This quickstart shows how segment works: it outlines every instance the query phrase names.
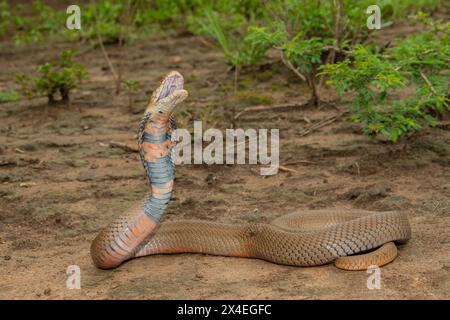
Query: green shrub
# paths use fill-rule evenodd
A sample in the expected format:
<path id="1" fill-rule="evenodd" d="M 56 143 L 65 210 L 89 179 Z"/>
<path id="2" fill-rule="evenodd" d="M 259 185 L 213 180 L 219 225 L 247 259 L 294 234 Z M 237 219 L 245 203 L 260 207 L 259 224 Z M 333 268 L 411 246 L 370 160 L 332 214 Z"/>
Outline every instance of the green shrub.
<path id="1" fill-rule="evenodd" d="M 7 0 L 0 0 L 0 35 L 15 34 L 16 43 L 41 41 L 51 36 L 57 36 L 74 41 L 81 39 L 96 40 L 97 23 L 95 13 L 98 13 L 100 29 L 105 42 L 117 42 L 120 36 L 129 25 L 134 25 L 133 37 L 141 36 L 160 29 L 187 28 L 195 33 L 195 19 L 202 16 L 205 8 L 209 8 L 223 18 L 221 24 L 225 30 L 247 22 L 261 21 L 264 26 L 273 21 L 282 21 L 291 36 L 301 30 L 306 37 L 328 37 L 333 36 L 336 9 L 335 4 L 340 3 L 343 9 L 342 18 L 343 38 L 354 41 L 366 39 L 369 31 L 365 26 L 367 17 L 365 9 L 374 2 L 370 0 L 338 0 L 334 1 L 302 0 L 232 0 L 228 1 L 206 0 L 100 0 L 80 4 L 82 17 L 82 30 L 78 31 L 65 29 L 66 13 L 64 9 L 57 10 L 41 1 L 33 1 L 30 12 L 28 5 L 8 5 Z M 438 8 L 449 7 L 448 1 L 438 0 L 380 0 L 375 2 L 381 7 L 383 24 L 388 25 L 394 21 L 407 18 L 411 14 L 419 11 L 434 12 Z"/>
<path id="2" fill-rule="evenodd" d="M 2 36 L 9 32 L 12 28 L 12 15 L 11 10 L 6 0 L 2 0 L 1 2 L 0 0 L 0 36 Z"/>
<path id="3" fill-rule="evenodd" d="M 48 103 L 51 104 L 57 102 L 55 96 L 58 92 L 61 97 L 61 101 L 68 102 L 70 91 L 78 86 L 81 81 L 87 77 L 86 69 L 81 65 L 72 61 L 74 50 L 62 51 L 59 61 L 46 63 L 38 66 L 37 73 L 37 77 L 32 78 L 23 74 L 18 74 L 16 77 L 18 83 L 21 84 L 23 94 L 28 97 L 38 95 L 43 95 L 48 97 Z"/>
<path id="4" fill-rule="evenodd" d="M 317 82 L 316 73 L 317 69 L 323 62 L 322 57 L 327 50 L 327 45 L 333 45 L 333 40 L 329 38 L 320 38 L 316 37 L 308 38 L 301 31 L 291 37 L 285 25 L 278 22 L 269 27 L 250 27 L 246 40 L 247 41 L 264 53 L 270 49 L 275 49 L 279 51 L 282 61 L 296 73 L 310 88 L 312 93 L 310 103 L 314 105 L 319 104 L 320 99 L 317 87 Z"/>
<path id="5" fill-rule="evenodd" d="M 33 42 L 40 42 L 47 39 L 49 37 L 61 34 L 61 30 L 65 30 L 65 15 L 40 1 L 33 1 L 31 6 L 32 12 L 28 15 L 20 15 L 16 14 L 14 15 L 15 41 L 18 44 Z M 18 6 L 18 10 L 14 11 L 25 11 L 24 7 Z"/>
<path id="6" fill-rule="evenodd" d="M 411 36 L 399 42 L 384 54 L 374 53 L 362 45 L 356 46 L 350 58 L 333 65 L 326 65 L 321 68 L 324 74 L 330 76 L 329 84 L 335 87 L 339 95 L 349 92 L 354 92 L 355 96 L 351 104 L 352 120 L 365 123 L 364 132 L 370 136 L 383 135 L 390 141 L 395 142 L 401 137 L 419 130 L 425 126 L 434 126 L 435 120 L 434 115 L 449 109 L 449 80 L 448 62 L 450 61 L 449 24 L 440 29 Z M 399 97 L 396 89 L 408 86 L 411 85 L 415 93 L 404 97 Z"/>
<path id="7" fill-rule="evenodd" d="M 450 71 L 448 67 L 450 60 L 450 22 L 444 25 L 435 21 L 429 21 L 430 31 L 411 36 L 397 43 L 389 52 L 393 60 L 395 60 L 399 68 L 408 72 L 410 81 L 417 86 L 415 99 L 420 107 L 438 112 L 443 112 L 448 105 Z"/>
<path id="8" fill-rule="evenodd" d="M 124 8 L 124 1 L 119 1 L 115 0 L 111 1 L 102 0 L 96 2 L 90 3 L 81 10 L 82 28 L 79 33 L 80 37 L 87 40 L 97 41 L 97 30 L 100 34 L 104 43 L 117 43 L 123 28 L 121 21 Z"/>
<path id="9" fill-rule="evenodd" d="M 196 10 L 195 13 L 190 15 L 188 19 L 188 27 L 193 33 L 201 35 L 213 40 L 223 52 L 228 63 L 234 67 L 237 68 L 254 64 L 260 61 L 265 56 L 265 50 L 261 50 L 260 47 L 244 39 L 248 28 L 254 16 L 247 16 L 235 7 L 227 7 L 220 9 L 223 11 L 214 11 L 209 5 Z"/>

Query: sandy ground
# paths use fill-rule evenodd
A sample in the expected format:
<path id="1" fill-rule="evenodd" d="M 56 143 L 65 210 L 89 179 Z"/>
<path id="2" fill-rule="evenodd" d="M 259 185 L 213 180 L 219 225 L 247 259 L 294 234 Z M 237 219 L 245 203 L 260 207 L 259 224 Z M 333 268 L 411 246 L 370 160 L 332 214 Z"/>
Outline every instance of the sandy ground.
<path id="1" fill-rule="evenodd" d="M 138 79 L 142 85 L 130 109 L 126 93 L 114 98 L 113 85 L 106 63 L 97 49 L 85 51 L 86 47 L 81 47 L 77 59 L 88 67 L 90 79 L 74 92 L 72 106 L 46 107 L 45 98 L 0 105 L 0 298 L 5 299 L 232 299 L 395 299 L 450 299 L 450 128 L 445 126 L 425 130 L 413 141 L 395 146 L 371 140 L 362 135 L 360 126 L 343 119 L 301 138 L 299 134 L 313 123 L 345 109 L 345 104 L 338 104 L 336 108 L 304 109 L 287 112 L 263 112 L 244 115 L 236 125 L 242 128 L 280 128 L 280 159 L 282 164 L 303 160 L 274 176 L 264 178 L 258 174 L 259 166 L 182 165 L 177 167 L 174 195 L 166 216 L 166 220 L 195 219 L 235 223 L 266 222 L 296 210 L 322 208 L 361 208 L 373 210 L 405 210 L 409 216 L 413 233 L 411 241 L 400 248 L 399 258 L 381 269 L 381 290 L 367 289 L 367 272 L 344 272 L 331 265 L 308 268 L 282 266 L 259 260 L 188 254 L 145 257 L 131 261 L 114 270 L 104 271 L 93 267 L 89 254 L 90 243 L 101 228 L 123 211 L 141 201 L 148 192 L 148 184 L 137 154 L 108 146 L 109 141 L 133 142 L 147 96 L 166 72 L 175 68 L 183 74 L 190 97 L 177 112 L 180 127 L 192 128 L 192 120 L 204 120 L 204 127 L 229 128 L 232 105 L 239 110 L 249 106 L 303 101 L 307 99 L 307 90 L 287 71 L 275 64 L 245 71 L 240 78 L 238 96 L 232 94 L 233 74 L 223 62 L 221 54 L 201 44 L 195 37 L 185 36 L 140 41 L 129 48 L 128 61 L 122 64 L 125 78 Z M 0 89 L 9 88 L 15 72 L 31 72 L 38 64 L 57 56 L 58 52 L 69 45 L 37 45 L 32 48 L 15 48 L 6 42 L 0 44 Z M 79 265 L 81 272 L 81 290 L 68 290 L 66 271 L 69 265 Z M 116 60 L 117 49 L 109 48 Z"/>

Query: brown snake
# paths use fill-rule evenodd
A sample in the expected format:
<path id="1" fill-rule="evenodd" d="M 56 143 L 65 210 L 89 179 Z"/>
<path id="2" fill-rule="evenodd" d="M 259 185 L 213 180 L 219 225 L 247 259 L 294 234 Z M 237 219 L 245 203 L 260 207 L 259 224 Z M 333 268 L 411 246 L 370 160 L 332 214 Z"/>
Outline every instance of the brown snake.
<path id="1" fill-rule="evenodd" d="M 158 223 L 169 201 L 173 185 L 173 164 L 170 159 L 171 144 L 170 133 L 174 129 L 173 108 L 187 97 L 187 93 L 183 88 L 183 77 L 177 72 L 172 72 L 167 75 L 158 89 L 153 93 L 139 128 L 139 147 L 141 158 L 151 184 L 151 196 L 145 204 L 121 215 L 99 233 L 91 245 L 91 255 L 96 266 L 105 269 L 113 268 L 130 259 L 154 254 L 195 253 L 238 257 L 257 258 L 280 264 L 299 266 L 315 266 L 335 262 L 336 267 L 348 270 L 366 270 L 370 265 L 382 266 L 394 260 L 397 255 L 397 249 L 394 242 L 405 243 L 412 235 L 406 214 L 402 212 L 373 212 L 358 210 L 335 209 L 308 211 L 286 215 L 276 219 L 270 224 L 226 224 L 192 220 Z"/>

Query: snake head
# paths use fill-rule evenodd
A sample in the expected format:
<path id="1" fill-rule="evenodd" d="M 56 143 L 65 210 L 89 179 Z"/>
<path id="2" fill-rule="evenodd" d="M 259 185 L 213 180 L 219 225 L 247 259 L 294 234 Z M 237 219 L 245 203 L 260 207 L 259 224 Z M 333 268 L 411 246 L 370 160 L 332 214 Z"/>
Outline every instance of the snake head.
<path id="1" fill-rule="evenodd" d="M 186 99 L 188 95 L 187 91 L 183 89 L 184 80 L 182 75 L 176 71 L 172 71 L 167 74 L 158 88 L 154 91 L 152 95 L 148 106 L 145 112 L 157 113 L 169 116 L 173 112 L 174 107 Z"/>

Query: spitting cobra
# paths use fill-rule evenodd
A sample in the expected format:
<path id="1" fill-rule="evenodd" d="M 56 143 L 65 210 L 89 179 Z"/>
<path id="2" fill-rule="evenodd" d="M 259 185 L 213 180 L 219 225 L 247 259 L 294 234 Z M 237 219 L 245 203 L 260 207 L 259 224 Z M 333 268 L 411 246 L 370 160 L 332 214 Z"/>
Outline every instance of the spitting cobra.
<path id="1" fill-rule="evenodd" d="M 257 258 L 279 264 L 297 266 L 314 266 L 326 264 L 334 261 L 336 267 L 347 270 L 366 270 L 370 265 L 382 266 L 394 260 L 397 255 L 396 243 L 406 243 L 412 234 L 406 214 L 402 212 L 377 212 L 337 209 L 307 211 L 289 214 L 276 219 L 271 223 L 229 224 L 190 220 L 159 223 L 168 205 L 172 191 L 174 179 L 174 165 L 171 159 L 172 144 L 171 135 L 175 127 L 175 120 L 172 114 L 174 107 L 187 98 L 188 94 L 183 88 L 184 82 L 182 75 L 175 71 L 171 71 L 152 95 L 139 126 L 138 139 L 139 154 L 151 186 L 151 194 L 142 205 L 137 206 L 120 215 L 98 234 L 91 244 L 91 255 L 95 266 L 104 269 L 115 268 L 125 261 L 133 258 L 157 254 L 196 253 L 235 257 Z"/>

